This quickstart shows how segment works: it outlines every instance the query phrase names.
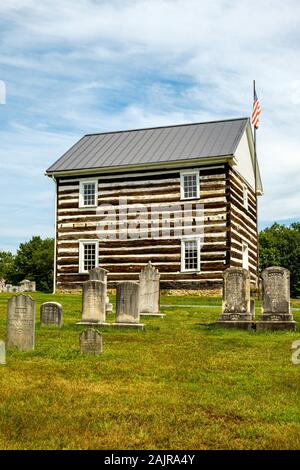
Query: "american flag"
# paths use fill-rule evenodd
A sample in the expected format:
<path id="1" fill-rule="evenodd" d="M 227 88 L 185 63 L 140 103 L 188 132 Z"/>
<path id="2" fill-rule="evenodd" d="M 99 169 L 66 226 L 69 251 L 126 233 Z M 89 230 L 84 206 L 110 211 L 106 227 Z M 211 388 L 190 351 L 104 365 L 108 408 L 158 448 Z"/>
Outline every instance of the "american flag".
<path id="1" fill-rule="evenodd" d="M 261 111 L 261 106 L 256 94 L 256 90 L 254 93 L 254 99 L 252 115 L 251 122 L 253 126 L 257 129 L 259 126 L 259 118 Z"/>

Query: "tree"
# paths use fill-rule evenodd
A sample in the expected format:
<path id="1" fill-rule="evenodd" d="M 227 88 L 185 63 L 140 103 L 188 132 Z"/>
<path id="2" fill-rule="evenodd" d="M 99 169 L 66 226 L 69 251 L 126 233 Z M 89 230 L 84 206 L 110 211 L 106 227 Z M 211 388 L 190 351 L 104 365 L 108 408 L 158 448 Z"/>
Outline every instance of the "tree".
<path id="1" fill-rule="evenodd" d="M 291 224 L 289 227 L 275 223 L 270 227 L 267 228 L 260 232 L 259 236 L 260 248 L 260 270 L 270 266 L 281 266 L 289 269 L 291 276 L 291 292 L 292 296 L 300 296 L 300 223 Z"/>
<path id="2" fill-rule="evenodd" d="M 12 278 L 13 283 L 18 283 L 25 278 L 36 282 L 37 290 L 48 292 L 52 291 L 53 283 L 53 267 L 54 241 L 50 237 L 43 240 L 38 236 L 34 236 L 31 240 L 25 243 L 21 243 L 14 260 L 14 268 Z"/>
<path id="3" fill-rule="evenodd" d="M 4 278 L 8 283 L 11 282 L 11 277 L 13 273 L 14 267 L 14 256 L 11 252 L 1 251 L 0 249 L 0 278 Z"/>

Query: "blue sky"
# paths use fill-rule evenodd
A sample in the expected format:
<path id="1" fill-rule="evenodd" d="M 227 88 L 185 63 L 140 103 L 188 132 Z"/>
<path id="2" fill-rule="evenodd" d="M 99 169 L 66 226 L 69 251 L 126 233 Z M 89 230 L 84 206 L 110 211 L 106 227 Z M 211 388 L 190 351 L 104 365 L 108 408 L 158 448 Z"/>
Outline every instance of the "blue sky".
<path id="1" fill-rule="evenodd" d="M 0 192 L 1 202 L 0 249 L 15 250 L 20 242 L 28 240 L 32 235 L 53 236 L 54 184 L 44 176 L 45 169 L 85 133 L 248 116 L 252 107 L 252 80 L 256 78 L 258 95 L 262 105 L 261 125 L 258 131 L 258 153 L 265 193 L 259 204 L 260 226 L 274 222 L 300 220 L 300 166 L 299 143 L 300 112 L 300 59 L 299 54 L 300 32 L 300 4 L 298 0 L 255 0 L 251 2 L 231 0 L 111 0 L 107 1 L 93 0 L 6 0 L 0 3 L 0 79 L 6 85 L 6 104 L 0 104 Z"/>

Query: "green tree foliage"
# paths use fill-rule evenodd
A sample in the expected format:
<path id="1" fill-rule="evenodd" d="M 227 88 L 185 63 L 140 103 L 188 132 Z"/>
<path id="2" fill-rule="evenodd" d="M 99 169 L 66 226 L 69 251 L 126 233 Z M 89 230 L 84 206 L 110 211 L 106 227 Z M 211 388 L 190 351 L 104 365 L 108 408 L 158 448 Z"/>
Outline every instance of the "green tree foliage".
<path id="1" fill-rule="evenodd" d="M 36 282 L 37 290 L 47 292 L 52 291 L 53 285 L 53 262 L 54 244 L 53 239 L 47 238 L 43 240 L 38 236 L 34 236 L 31 240 L 25 243 L 21 243 L 14 259 L 14 267 L 12 276 L 12 281 L 17 284 L 18 283 L 25 278 Z"/>
<path id="2" fill-rule="evenodd" d="M 260 270 L 270 266 L 281 266 L 289 269 L 291 276 L 291 292 L 292 296 L 300 296 L 300 223 L 291 224 L 289 227 L 275 223 L 271 226 L 260 232 L 259 236 L 260 248 Z"/>
<path id="3" fill-rule="evenodd" d="M 10 252 L 0 251 L 0 278 L 4 278 L 7 282 L 8 283 L 10 283 L 12 279 L 11 278 L 14 268 L 14 255 Z"/>

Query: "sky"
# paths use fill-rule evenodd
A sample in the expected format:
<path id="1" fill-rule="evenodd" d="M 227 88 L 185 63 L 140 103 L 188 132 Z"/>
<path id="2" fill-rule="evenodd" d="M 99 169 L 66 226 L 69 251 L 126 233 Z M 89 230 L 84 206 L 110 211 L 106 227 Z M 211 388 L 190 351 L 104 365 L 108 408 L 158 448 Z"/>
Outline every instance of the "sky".
<path id="1" fill-rule="evenodd" d="M 33 235 L 54 236 L 54 183 L 44 175 L 46 169 L 83 135 L 88 133 L 242 117 L 251 115 L 253 92 L 251 82 L 255 79 L 262 110 L 260 126 L 257 132 L 257 151 L 265 193 L 259 202 L 259 226 L 264 227 L 275 222 L 300 221 L 300 166 L 299 143 L 300 113 L 300 2 L 296 0 L 209 0 L 42 0 L 0 0 L 0 249 L 15 251 L 20 243 L 29 240 Z"/>

